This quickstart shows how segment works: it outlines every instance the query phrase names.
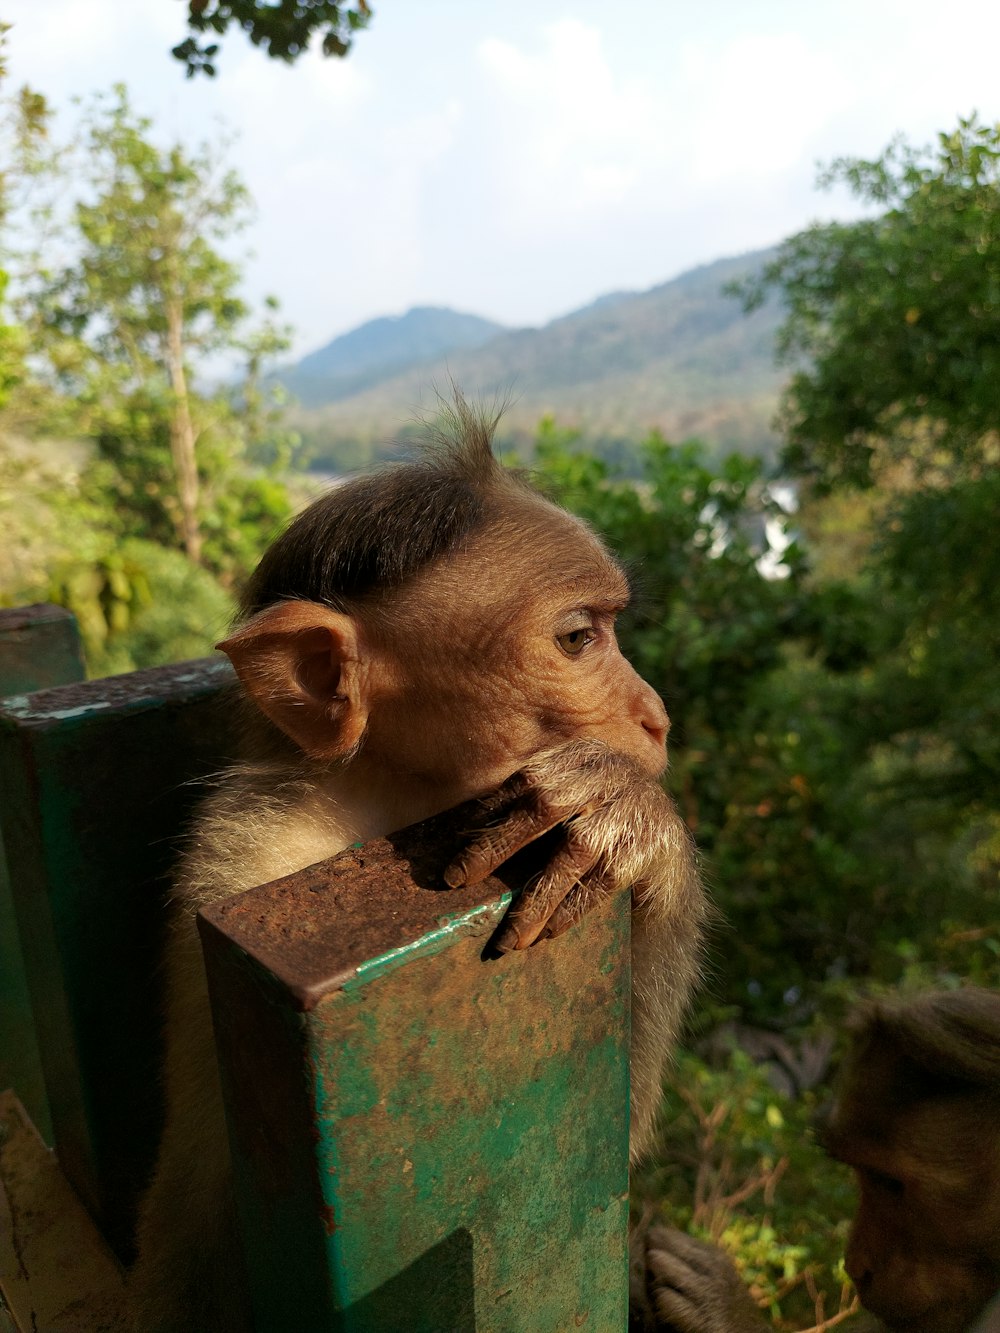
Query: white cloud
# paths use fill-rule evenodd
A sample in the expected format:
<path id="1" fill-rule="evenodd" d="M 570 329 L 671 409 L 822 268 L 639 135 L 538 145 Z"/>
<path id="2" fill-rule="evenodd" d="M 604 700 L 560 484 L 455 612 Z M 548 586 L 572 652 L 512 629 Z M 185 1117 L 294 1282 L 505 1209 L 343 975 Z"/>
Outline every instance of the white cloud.
<path id="1" fill-rule="evenodd" d="M 156 61 L 167 74 L 183 78 L 179 64 L 170 57 L 169 50 L 185 36 L 184 11 L 180 5 L 116 0 L 7 0 L 2 17 L 13 25 L 9 40 L 14 76 L 23 65 L 43 92 L 59 81 L 66 80 L 77 93 L 85 93 L 115 78 L 127 77 L 123 68 L 131 67 L 141 78 L 145 75 L 147 59 Z M 44 69 L 44 80 L 38 75 Z"/>
<path id="2" fill-rule="evenodd" d="M 542 321 L 610 289 L 649 286 L 692 264 L 777 240 L 809 219 L 850 210 L 851 200 L 814 192 L 814 160 L 877 153 L 897 130 L 922 143 L 975 106 L 989 120 L 1000 115 L 994 55 L 1000 42 L 1000 9 L 995 0 L 954 0 L 944 19 L 937 0 L 718 1 L 701 7 L 636 0 L 624 17 L 601 0 L 577 0 L 543 9 L 486 1 L 382 6 L 346 61 L 307 56 L 290 68 L 268 59 L 235 30 L 224 39 L 217 80 L 186 79 L 168 49 L 185 34 L 183 0 L 5 0 L 3 16 L 16 24 L 9 41 L 11 85 L 27 80 L 65 107 L 70 96 L 127 80 L 137 110 L 153 117 L 158 138 L 215 139 L 220 117 L 241 136 L 228 154 L 258 202 L 258 222 L 244 239 L 256 252 L 249 290 L 277 292 L 307 347 L 361 320 L 420 301 L 449 303 L 519 323 Z"/>
<path id="3" fill-rule="evenodd" d="M 651 155 L 659 153 L 659 110 L 657 99 L 642 80 L 617 77 L 606 58 L 599 28 L 569 19 L 542 28 L 543 48 L 528 53 L 497 36 L 481 41 L 477 52 L 493 93 L 495 141 L 491 145 L 507 177 L 502 191 L 510 220 L 537 227 L 542 219 L 551 226 L 582 209 L 600 209 L 618 204 L 638 185 Z"/>
<path id="4" fill-rule="evenodd" d="M 311 155 L 317 146 L 335 147 L 337 139 L 344 140 L 353 132 L 357 117 L 378 93 L 372 78 L 351 61 L 323 59 L 316 51 L 305 54 L 294 68 L 264 58 L 258 50 L 248 49 L 231 37 L 224 54 L 226 62 L 224 73 L 216 82 L 218 103 L 223 116 L 252 147 L 255 154 L 277 152 L 283 164 L 294 161 L 300 153 Z"/>
<path id="5" fill-rule="evenodd" d="M 757 179 L 786 172 L 801 162 L 812 138 L 858 95 L 856 87 L 831 56 L 811 45 L 800 35 L 788 32 L 763 35 L 749 34 L 708 46 L 690 43 L 682 47 L 680 77 L 692 115 L 686 126 L 686 144 L 693 184 L 698 185 L 747 176 Z"/>
<path id="6" fill-rule="evenodd" d="M 540 54 L 527 54 L 494 36 L 480 43 L 479 57 L 497 87 L 535 120 L 539 130 L 535 141 L 540 158 L 553 166 L 567 153 L 586 147 L 590 152 L 606 150 L 619 142 L 623 131 L 642 127 L 649 103 L 648 95 L 638 81 L 615 79 L 604 53 L 599 29 L 575 20 L 563 20 L 541 29 L 546 46 Z"/>

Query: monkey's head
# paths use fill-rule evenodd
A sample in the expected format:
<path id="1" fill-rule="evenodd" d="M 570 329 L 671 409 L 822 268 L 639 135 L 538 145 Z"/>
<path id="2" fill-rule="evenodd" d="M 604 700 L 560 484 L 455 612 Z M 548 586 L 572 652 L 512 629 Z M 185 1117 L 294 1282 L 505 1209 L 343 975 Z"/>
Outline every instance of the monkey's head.
<path id="1" fill-rule="evenodd" d="M 854 1168 L 859 1187 L 859 1203 L 847 1246 L 846 1265 L 866 1309 L 879 1316 L 893 1333 L 956 1333 L 968 1327 L 1000 1285 L 1000 996 L 973 987 L 961 991 L 924 994 L 916 999 L 870 1004 L 855 1019 L 852 1047 L 842 1073 L 836 1104 L 822 1138 L 831 1154 Z"/>
<path id="2" fill-rule="evenodd" d="M 419 784 L 450 803 L 489 790 L 539 751 L 574 738 L 598 739 L 638 760 L 653 775 L 663 770 L 668 719 L 658 696 L 622 657 L 615 637 L 615 618 L 629 600 L 628 580 L 594 532 L 498 464 L 490 448 L 494 422 L 478 417 L 459 396 L 454 413 L 455 436 L 424 456 L 339 485 L 300 514 L 265 554 L 246 591 L 243 623 L 221 647 L 229 655 L 246 692 L 265 716 L 310 759 L 324 765 L 349 760 L 358 773 L 373 767 L 396 783 Z"/>

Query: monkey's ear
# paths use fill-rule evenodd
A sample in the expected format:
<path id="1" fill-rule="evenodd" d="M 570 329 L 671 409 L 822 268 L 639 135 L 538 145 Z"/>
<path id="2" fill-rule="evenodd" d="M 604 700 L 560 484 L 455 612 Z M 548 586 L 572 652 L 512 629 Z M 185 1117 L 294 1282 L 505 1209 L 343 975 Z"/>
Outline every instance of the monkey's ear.
<path id="1" fill-rule="evenodd" d="M 310 601 L 288 601 L 267 608 L 217 647 L 228 655 L 245 690 L 261 711 L 311 758 L 326 761 L 348 754 L 361 738 L 367 721 L 369 708 L 357 624 L 351 617 Z"/>

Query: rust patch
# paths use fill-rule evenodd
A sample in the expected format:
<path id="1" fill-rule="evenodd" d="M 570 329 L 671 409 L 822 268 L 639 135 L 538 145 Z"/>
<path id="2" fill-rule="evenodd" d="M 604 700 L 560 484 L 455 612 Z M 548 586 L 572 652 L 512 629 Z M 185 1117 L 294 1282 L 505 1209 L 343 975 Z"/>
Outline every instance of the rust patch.
<path id="1" fill-rule="evenodd" d="M 502 867 L 500 873 L 472 887 L 447 888 L 442 873 L 473 830 L 496 813 L 489 801 L 475 801 L 396 833 L 237 896 L 203 909 L 199 916 L 203 928 L 219 932 L 274 974 L 305 1011 L 313 1008 L 324 995 L 342 988 L 361 964 L 414 942 L 435 929 L 443 918 L 496 902 L 510 889 L 518 889 L 545 863 L 551 842 L 543 838 Z M 483 920 L 482 935 L 490 936 L 496 918 Z"/>

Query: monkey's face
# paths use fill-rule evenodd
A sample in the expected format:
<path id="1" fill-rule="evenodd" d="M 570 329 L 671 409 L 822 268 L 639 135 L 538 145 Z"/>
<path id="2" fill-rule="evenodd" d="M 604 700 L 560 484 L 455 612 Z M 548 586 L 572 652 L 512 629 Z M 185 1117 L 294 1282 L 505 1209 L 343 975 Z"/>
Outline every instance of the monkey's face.
<path id="1" fill-rule="evenodd" d="M 614 622 L 630 598 L 625 574 L 585 525 L 552 505 L 527 497 L 461 551 L 427 569 L 378 620 L 371 706 L 365 743 L 410 772 L 432 781 L 458 774 L 470 795 L 492 788 L 539 751 L 573 738 L 597 739 L 635 758 L 654 777 L 665 767 L 668 719 L 661 700 L 620 653 Z"/>
<path id="2" fill-rule="evenodd" d="M 442 809 L 493 789 L 540 752 L 575 738 L 598 740 L 638 761 L 652 777 L 665 768 L 668 721 L 662 702 L 620 653 L 615 633 L 615 618 L 629 600 L 629 587 L 621 569 L 585 524 L 540 498 L 520 492 L 503 500 L 494 518 L 462 547 L 429 565 L 399 588 L 369 596 L 351 613 L 310 601 L 285 600 L 265 608 L 220 646 L 228 653 L 248 694 L 266 716 L 314 760 L 349 767 L 354 788 L 384 811 L 389 803 L 411 816 L 418 809 Z"/>
<path id="3" fill-rule="evenodd" d="M 847 1245 L 845 1263 L 865 1308 L 882 1319 L 890 1330 L 911 1333 L 959 1333 L 968 1326 L 1000 1285 L 1000 1167 L 996 1126 L 975 1102 L 950 1096 L 893 1109 L 870 1138 L 872 1123 L 865 1102 L 873 1087 L 849 1086 L 838 1107 L 833 1133 L 835 1155 L 854 1167 L 859 1187 L 859 1203 Z"/>

